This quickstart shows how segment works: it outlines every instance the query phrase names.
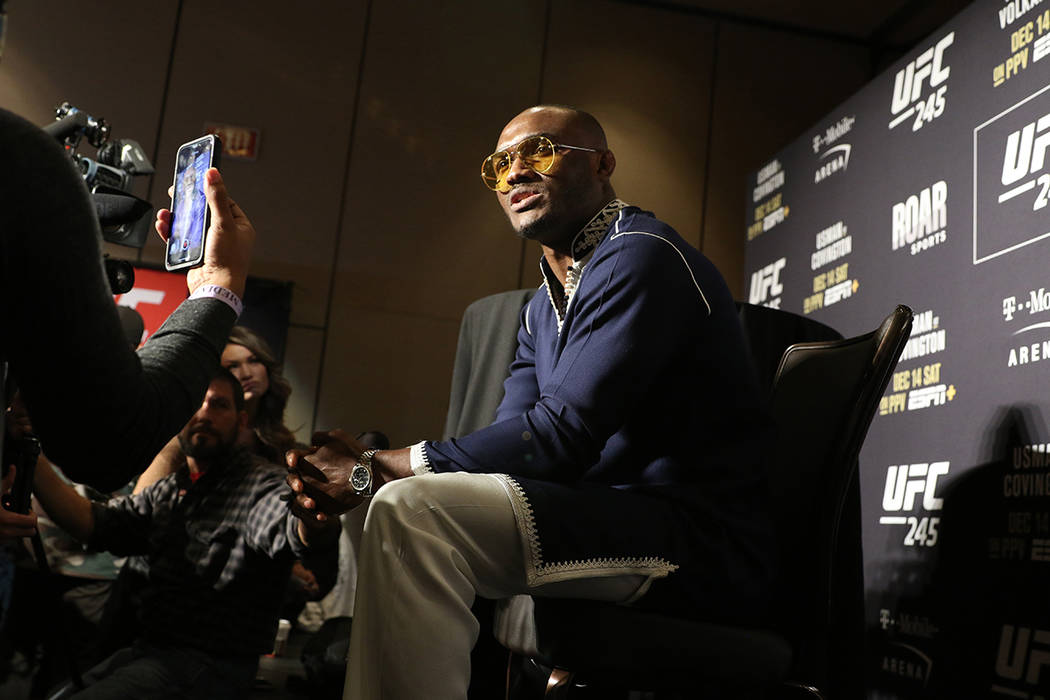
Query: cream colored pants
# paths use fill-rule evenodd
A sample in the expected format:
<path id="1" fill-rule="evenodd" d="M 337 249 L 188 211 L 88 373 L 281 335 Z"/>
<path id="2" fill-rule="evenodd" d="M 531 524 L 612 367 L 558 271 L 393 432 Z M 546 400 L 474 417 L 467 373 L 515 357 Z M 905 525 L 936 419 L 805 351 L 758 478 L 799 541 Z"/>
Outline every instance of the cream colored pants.
<path id="1" fill-rule="evenodd" d="M 450 473 L 410 477 L 385 485 L 369 503 L 358 561 L 358 579 L 344 700 L 461 700 L 466 697 L 470 674 L 470 652 L 479 634 L 479 624 L 470 610 L 476 595 L 498 600 L 520 594 L 573 597 L 620 602 L 632 599 L 646 582 L 645 575 L 592 572 L 587 577 L 530 588 L 526 585 L 524 554 L 521 537 L 504 482 L 497 475 Z"/>

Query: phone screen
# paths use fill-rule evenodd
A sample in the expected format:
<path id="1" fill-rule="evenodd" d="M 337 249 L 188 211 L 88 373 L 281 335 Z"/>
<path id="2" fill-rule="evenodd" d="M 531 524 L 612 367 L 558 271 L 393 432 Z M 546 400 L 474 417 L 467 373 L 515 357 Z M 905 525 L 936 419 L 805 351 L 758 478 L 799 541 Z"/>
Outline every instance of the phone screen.
<path id="1" fill-rule="evenodd" d="M 191 267 L 200 263 L 203 258 L 205 232 L 209 224 L 208 208 L 204 190 L 204 173 L 213 165 L 215 153 L 215 137 L 206 136 L 183 145 L 177 153 L 172 210 L 172 220 L 166 258 L 166 268 L 171 269 Z"/>

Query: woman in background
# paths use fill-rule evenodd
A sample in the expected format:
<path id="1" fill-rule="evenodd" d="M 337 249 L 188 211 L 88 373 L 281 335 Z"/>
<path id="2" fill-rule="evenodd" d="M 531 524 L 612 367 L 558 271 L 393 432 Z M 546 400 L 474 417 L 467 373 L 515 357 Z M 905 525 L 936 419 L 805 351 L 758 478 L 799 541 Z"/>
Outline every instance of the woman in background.
<path id="1" fill-rule="evenodd" d="M 290 384 L 283 376 L 281 368 L 265 340 L 254 331 L 242 326 L 234 326 L 220 361 L 240 382 L 244 391 L 249 428 L 253 434 L 247 447 L 257 454 L 272 462 L 283 465 L 285 453 L 296 446 L 294 434 L 284 425 L 284 413 L 291 390 Z"/>
<path id="2" fill-rule="evenodd" d="M 284 376 L 274 354 L 264 339 L 256 332 L 243 326 L 234 326 L 220 361 L 240 382 L 244 392 L 249 427 L 240 436 L 238 443 L 266 460 L 283 466 L 285 453 L 296 446 L 295 435 L 284 425 L 284 413 L 292 387 Z M 135 493 L 173 472 L 186 461 L 177 440 L 173 439 L 157 456 L 136 483 Z"/>

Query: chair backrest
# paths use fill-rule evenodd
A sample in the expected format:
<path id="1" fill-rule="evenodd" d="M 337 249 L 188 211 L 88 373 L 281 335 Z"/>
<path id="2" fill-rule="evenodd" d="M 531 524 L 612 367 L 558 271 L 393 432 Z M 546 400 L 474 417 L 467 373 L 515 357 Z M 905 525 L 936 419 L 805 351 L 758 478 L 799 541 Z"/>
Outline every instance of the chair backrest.
<path id="1" fill-rule="evenodd" d="M 899 305 L 874 332 L 845 340 L 797 344 L 785 350 L 775 380 L 771 407 L 778 427 L 778 449 L 770 473 L 775 522 L 780 539 L 783 573 L 775 608 L 779 612 L 778 628 L 790 639 L 796 651 L 795 672 L 800 680 L 825 688 L 838 689 L 837 698 L 855 695 L 862 680 L 863 593 L 857 465 L 859 452 L 879 402 L 910 333 L 912 311 Z M 842 649 L 844 657 L 832 659 L 833 648 Z"/>
<path id="2" fill-rule="evenodd" d="M 775 376 L 785 350 L 792 344 L 817 341 L 840 340 L 844 337 L 833 328 L 807 317 L 786 311 L 737 301 L 737 312 L 760 387 L 768 395 L 772 388 Z"/>

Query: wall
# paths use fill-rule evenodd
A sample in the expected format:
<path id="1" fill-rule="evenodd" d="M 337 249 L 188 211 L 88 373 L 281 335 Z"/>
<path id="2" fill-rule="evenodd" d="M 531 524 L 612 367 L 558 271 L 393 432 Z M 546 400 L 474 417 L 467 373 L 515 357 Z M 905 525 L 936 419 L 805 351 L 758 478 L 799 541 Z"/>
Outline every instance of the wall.
<path id="1" fill-rule="evenodd" d="M 621 197 L 655 211 L 713 259 L 738 295 L 743 293 L 744 192 L 747 172 L 864 83 L 868 76 L 868 52 L 857 45 L 763 29 L 683 12 L 603 0 L 425 3 L 396 0 L 299 4 L 293 13 L 284 2 L 122 0 L 76 15 L 58 0 L 10 0 L 8 44 L 0 65 L 0 105 L 43 125 L 64 99 L 112 122 L 115 135 L 139 139 L 159 170 L 143 190 L 162 207 L 177 145 L 199 134 L 207 120 L 262 129 L 260 157 L 254 162 L 227 161 L 224 170 L 230 189 L 259 230 L 252 273 L 295 283 L 285 371 L 294 385 L 288 421 L 305 441 L 313 428 L 382 429 L 399 445 L 441 434 L 460 315 L 470 301 L 491 293 L 538 283 L 538 249 L 516 240 L 478 176 L 480 161 L 492 148 L 504 122 L 535 102 L 564 102 L 593 111 L 603 122 L 619 163 L 614 182 Z M 153 241 L 140 253 L 143 262 L 160 263 L 162 247 Z M 111 255 L 135 258 L 133 249 L 111 247 Z"/>
<path id="2" fill-rule="evenodd" d="M 1050 296 L 1047 292 L 1048 212 L 1050 123 L 1050 8 L 979 0 L 930 35 L 792 143 L 769 154 L 760 173 L 749 178 L 756 210 L 790 210 L 790 216 L 756 221 L 746 253 L 751 299 L 824 322 L 848 336 L 869 332 L 899 303 L 915 310 L 911 334 L 880 401 L 858 462 L 867 619 L 865 650 L 869 698 L 1045 698 L 1050 687 L 1050 609 L 1045 602 L 1050 579 L 1050 435 L 1046 418 L 1046 360 L 1050 359 Z M 835 417 L 816 413 L 815 424 L 834 432 Z"/>

